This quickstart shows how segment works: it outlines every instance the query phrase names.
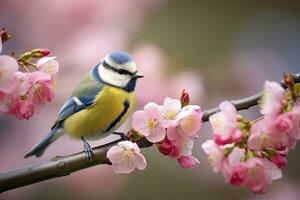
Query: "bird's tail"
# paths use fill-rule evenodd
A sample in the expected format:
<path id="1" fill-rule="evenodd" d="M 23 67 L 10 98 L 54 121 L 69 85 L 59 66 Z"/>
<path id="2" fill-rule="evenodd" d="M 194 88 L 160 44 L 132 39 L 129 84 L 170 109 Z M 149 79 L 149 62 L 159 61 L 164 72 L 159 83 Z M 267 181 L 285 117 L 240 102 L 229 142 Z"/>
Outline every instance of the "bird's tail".
<path id="1" fill-rule="evenodd" d="M 34 156 L 39 157 L 41 156 L 49 145 L 62 135 L 63 132 L 61 128 L 59 127 L 54 127 L 44 138 L 44 139 L 32 148 L 24 157 L 25 158 L 27 158 L 34 155 Z"/>

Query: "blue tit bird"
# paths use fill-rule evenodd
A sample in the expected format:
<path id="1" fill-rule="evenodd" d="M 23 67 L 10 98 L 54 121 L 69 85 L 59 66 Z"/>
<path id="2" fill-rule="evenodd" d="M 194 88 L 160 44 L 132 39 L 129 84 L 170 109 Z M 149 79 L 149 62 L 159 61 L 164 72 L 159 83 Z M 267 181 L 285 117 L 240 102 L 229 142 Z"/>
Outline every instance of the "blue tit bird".
<path id="1" fill-rule="evenodd" d="M 136 65 L 132 57 L 125 53 L 118 51 L 106 55 L 102 61 L 98 64 L 88 73 L 84 76 L 60 110 L 57 119 L 52 127 L 50 132 L 45 136 L 43 140 L 31 149 L 25 156 L 25 158 L 32 156 L 40 157 L 44 152 L 48 146 L 64 134 L 68 134 L 72 138 L 83 140 L 84 150 L 88 158 L 91 162 L 92 153 L 92 149 L 86 140 L 91 140 L 100 139 L 105 137 L 112 133 L 122 125 L 134 107 L 135 101 L 135 88 L 137 79 L 144 77 L 136 70 Z"/>

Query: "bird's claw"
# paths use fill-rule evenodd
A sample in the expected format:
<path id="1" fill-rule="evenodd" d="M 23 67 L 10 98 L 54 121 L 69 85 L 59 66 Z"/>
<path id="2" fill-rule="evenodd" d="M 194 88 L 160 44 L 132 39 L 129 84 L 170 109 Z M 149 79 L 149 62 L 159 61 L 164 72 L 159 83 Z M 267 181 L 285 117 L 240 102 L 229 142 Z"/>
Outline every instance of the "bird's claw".
<path id="1" fill-rule="evenodd" d="M 82 138 L 84 150 L 84 152 L 86 156 L 87 160 L 89 163 L 90 165 L 92 162 L 92 158 L 93 152 L 91 147 L 89 143 L 87 142 Z"/>

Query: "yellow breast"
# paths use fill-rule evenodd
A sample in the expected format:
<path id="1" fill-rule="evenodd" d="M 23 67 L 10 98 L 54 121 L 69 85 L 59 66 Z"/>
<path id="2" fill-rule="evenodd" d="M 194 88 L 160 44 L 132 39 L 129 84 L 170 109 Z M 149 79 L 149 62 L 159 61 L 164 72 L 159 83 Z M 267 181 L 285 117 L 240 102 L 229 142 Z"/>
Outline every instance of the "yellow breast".
<path id="1" fill-rule="evenodd" d="M 133 109 L 135 101 L 135 93 L 133 92 L 129 93 L 121 89 L 109 86 L 104 86 L 101 91 L 96 97 L 95 103 L 91 107 L 82 110 L 74 114 L 67 118 L 64 122 L 64 129 L 71 137 L 75 138 L 86 137 L 93 137 L 96 135 L 101 135 L 105 136 L 106 134 L 115 130 L 126 120 Z"/>

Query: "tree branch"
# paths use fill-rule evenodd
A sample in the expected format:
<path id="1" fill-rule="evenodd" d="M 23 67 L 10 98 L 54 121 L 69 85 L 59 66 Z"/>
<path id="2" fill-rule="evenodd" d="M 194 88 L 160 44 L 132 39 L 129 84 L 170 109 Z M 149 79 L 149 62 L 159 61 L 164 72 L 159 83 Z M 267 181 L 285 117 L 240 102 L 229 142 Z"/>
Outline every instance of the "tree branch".
<path id="1" fill-rule="evenodd" d="M 105 145 L 103 145 L 93 148 L 93 155 L 91 164 L 87 160 L 84 152 L 81 152 L 67 156 L 57 156 L 47 162 L 34 165 L 28 166 L 21 168 L 3 172 L 0 173 L 0 192 L 4 192 L 12 189 L 28 185 L 50 179 L 57 177 L 65 176 L 77 171 L 97 165 L 102 164 L 111 164 L 109 160 L 106 158 L 106 154 L 110 147 L 125 139 L 119 139 L 117 140 Z M 251 96 L 242 99 L 236 100 L 231 101 L 238 110 L 248 109 L 249 108 L 256 105 L 261 95 L 261 92 Z M 219 111 L 218 107 L 212 109 L 204 111 L 203 122 L 207 122 L 210 116 Z M 153 145 L 144 139 L 138 141 L 138 145 L 142 148 L 151 146 Z M 295 84 L 296 83 L 300 83 L 300 74 L 293 74 Z M 288 87 L 284 84 L 284 80 L 280 82 L 281 86 L 286 89 Z"/>

